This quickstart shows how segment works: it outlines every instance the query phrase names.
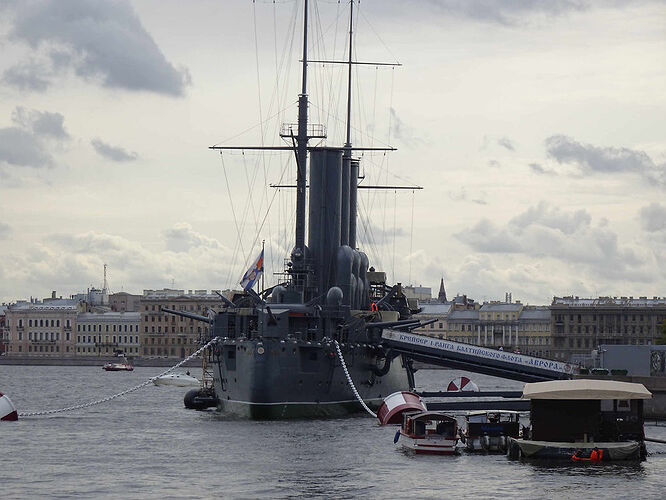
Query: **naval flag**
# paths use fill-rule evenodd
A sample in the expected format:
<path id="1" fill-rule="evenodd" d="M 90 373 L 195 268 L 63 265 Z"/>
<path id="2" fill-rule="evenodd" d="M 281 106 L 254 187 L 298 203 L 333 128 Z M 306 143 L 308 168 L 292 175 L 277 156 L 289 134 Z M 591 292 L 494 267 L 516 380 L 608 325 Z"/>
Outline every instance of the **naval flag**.
<path id="1" fill-rule="evenodd" d="M 240 283 L 244 290 L 247 290 L 253 287 L 259 277 L 263 273 L 264 269 L 263 265 L 264 255 L 264 250 L 262 249 L 261 253 L 257 259 L 252 265 L 245 273 Z"/>

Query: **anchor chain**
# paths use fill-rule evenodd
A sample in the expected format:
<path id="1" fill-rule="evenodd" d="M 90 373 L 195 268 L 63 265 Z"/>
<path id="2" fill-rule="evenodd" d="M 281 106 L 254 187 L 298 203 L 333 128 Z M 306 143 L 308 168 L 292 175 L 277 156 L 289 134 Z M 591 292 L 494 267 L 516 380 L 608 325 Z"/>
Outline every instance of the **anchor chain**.
<path id="1" fill-rule="evenodd" d="M 116 394 L 94 401 L 69 407 L 58 409 L 35 412 L 18 413 L 20 417 L 27 417 L 40 416 L 61 413 L 89 407 L 104 403 L 136 391 L 148 385 L 158 378 L 165 375 L 178 368 L 195 357 L 212 344 L 217 342 L 220 337 L 216 337 L 205 345 L 177 364 L 161 373 L 136 386 Z"/>
<path id="2" fill-rule="evenodd" d="M 342 366 L 344 372 L 351 389 L 356 398 L 365 410 L 371 415 L 376 418 L 377 416 L 366 404 L 360 396 L 352 380 L 343 357 L 340 347 L 337 341 L 338 340 L 334 340 L 335 347 Z"/>

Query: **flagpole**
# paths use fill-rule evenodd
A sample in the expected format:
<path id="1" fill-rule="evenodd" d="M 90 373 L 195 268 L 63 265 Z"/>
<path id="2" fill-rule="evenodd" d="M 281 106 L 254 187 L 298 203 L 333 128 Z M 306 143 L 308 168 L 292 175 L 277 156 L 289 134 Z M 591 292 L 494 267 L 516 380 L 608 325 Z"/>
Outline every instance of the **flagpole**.
<path id="1" fill-rule="evenodd" d="M 265 240 L 262 240 L 262 253 L 263 257 L 262 266 L 263 270 L 261 278 L 261 291 L 263 295 L 263 293 L 265 289 L 264 287 L 265 283 L 264 284 L 265 272 L 265 256 L 264 252 L 265 244 Z"/>

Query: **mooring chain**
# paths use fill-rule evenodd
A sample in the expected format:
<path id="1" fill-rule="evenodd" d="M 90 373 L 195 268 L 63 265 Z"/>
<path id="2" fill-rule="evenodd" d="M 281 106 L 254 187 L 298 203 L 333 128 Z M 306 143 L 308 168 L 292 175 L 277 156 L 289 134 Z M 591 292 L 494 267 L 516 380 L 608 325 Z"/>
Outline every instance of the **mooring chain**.
<path id="1" fill-rule="evenodd" d="M 360 396 L 352 380 L 346 365 L 337 340 L 334 340 L 334 342 L 340 362 L 348 382 L 356 398 L 360 403 L 365 410 L 371 415 L 376 418 L 377 416 L 366 404 Z"/>
<path id="2" fill-rule="evenodd" d="M 165 375 L 178 368 L 199 354 L 208 347 L 219 339 L 219 336 L 210 341 L 205 345 L 177 364 L 161 373 L 134 387 L 116 394 L 94 401 L 65 408 L 35 412 L 19 413 L 19 416 L 24 417 L 40 416 L 66 412 L 89 407 L 104 403 L 125 395 L 136 391 L 148 385 L 160 377 Z"/>

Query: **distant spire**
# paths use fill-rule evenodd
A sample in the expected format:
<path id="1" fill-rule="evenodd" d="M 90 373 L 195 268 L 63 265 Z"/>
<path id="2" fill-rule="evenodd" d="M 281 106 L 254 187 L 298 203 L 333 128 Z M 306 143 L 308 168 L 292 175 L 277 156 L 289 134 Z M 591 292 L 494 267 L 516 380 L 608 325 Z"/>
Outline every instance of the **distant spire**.
<path id="1" fill-rule="evenodd" d="M 447 302 L 447 300 L 444 282 L 444 280 L 442 276 L 438 297 L 438 298 L 441 303 L 443 303 Z"/>

